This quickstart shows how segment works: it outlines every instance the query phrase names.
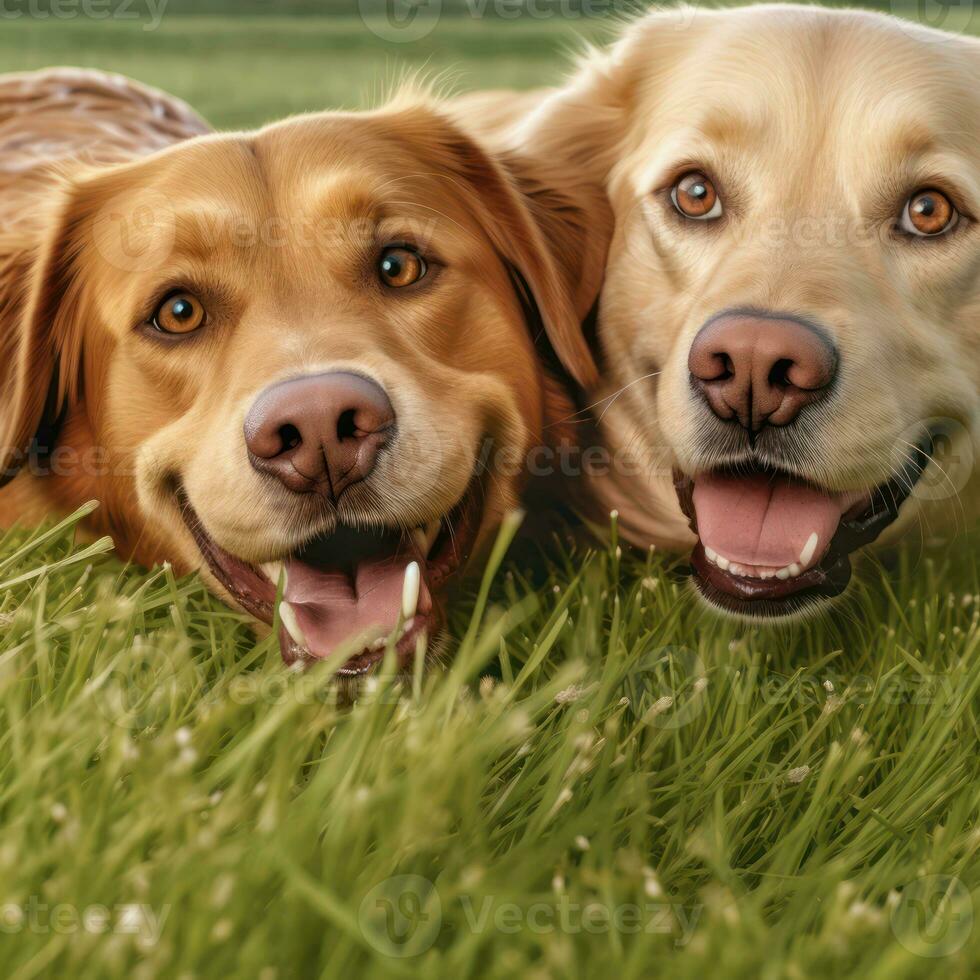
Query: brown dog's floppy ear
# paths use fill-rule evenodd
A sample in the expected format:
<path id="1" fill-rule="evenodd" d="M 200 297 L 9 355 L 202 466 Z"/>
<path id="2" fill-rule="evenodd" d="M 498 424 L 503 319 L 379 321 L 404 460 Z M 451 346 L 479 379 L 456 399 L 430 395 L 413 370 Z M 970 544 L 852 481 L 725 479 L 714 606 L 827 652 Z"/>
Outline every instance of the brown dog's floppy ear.
<path id="1" fill-rule="evenodd" d="M 81 340 L 80 321 L 73 314 L 78 298 L 78 287 L 71 274 L 72 250 L 70 240 L 77 218 L 74 194 L 67 190 L 52 210 L 36 250 L 20 255 L 0 272 L 0 392 L 0 487 L 9 481 L 31 460 L 49 454 L 68 401 L 77 395 Z"/>
<path id="2" fill-rule="evenodd" d="M 448 168 L 460 178 L 457 185 L 466 193 L 468 209 L 475 215 L 497 251 L 511 272 L 523 305 L 534 313 L 529 319 L 538 319 L 555 352 L 570 375 L 585 388 L 596 382 L 597 369 L 582 330 L 573 302 L 570 287 L 513 175 L 447 117 L 427 112 L 423 139 L 437 152 L 440 164 Z"/>

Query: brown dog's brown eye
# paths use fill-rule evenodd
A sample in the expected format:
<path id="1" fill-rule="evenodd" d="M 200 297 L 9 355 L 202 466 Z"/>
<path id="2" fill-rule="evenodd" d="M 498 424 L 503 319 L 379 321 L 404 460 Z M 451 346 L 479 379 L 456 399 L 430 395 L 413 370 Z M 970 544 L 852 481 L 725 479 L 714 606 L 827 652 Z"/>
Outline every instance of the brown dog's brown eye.
<path id="1" fill-rule="evenodd" d="M 205 320 L 205 312 L 202 304 L 192 295 L 185 293 L 178 293 L 169 297 L 159 306 L 152 319 L 152 325 L 162 332 L 170 334 L 189 334 L 200 328 Z"/>
<path id="2" fill-rule="evenodd" d="M 904 231 L 919 237 L 930 237 L 940 235 L 952 229 L 955 225 L 959 216 L 957 210 L 946 195 L 937 190 L 927 189 L 916 193 L 906 204 L 901 221 L 901 226 Z"/>
<path id="3" fill-rule="evenodd" d="M 692 171 L 681 177 L 671 190 L 671 199 L 676 209 L 686 217 L 698 220 L 712 220 L 721 216 L 723 212 L 721 201 L 711 180 L 704 174 L 698 171 Z"/>
<path id="4" fill-rule="evenodd" d="M 384 284 L 390 287 L 399 288 L 411 285 L 419 281 L 425 276 L 427 269 L 425 262 L 419 254 L 407 247 L 391 247 L 384 250 L 379 265 L 380 276 Z"/>

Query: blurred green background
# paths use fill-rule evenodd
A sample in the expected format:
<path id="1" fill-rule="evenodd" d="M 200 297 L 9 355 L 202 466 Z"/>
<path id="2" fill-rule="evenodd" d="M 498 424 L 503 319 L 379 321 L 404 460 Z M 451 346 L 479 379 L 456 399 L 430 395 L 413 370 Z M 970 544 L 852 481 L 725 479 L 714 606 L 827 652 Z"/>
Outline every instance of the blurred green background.
<path id="1" fill-rule="evenodd" d="M 251 127 L 291 113 L 328 108 L 361 108 L 378 102 L 409 72 L 419 71 L 459 90 L 487 86 L 530 87 L 559 79 L 582 38 L 599 41 L 611 35 L 618 21 L 649 6 L 630 0 L 242 0 L 4 0 L 0 5 L 0 66 L 7 72 L 58 64 L 84 65 L 122 72 L 183 97 L 216 126 L 226 128 Z M 980 30 L 980 8 L 971 0 L 946 5 L 935 0 L 897 0 L 877 7 L 954 30 Z M 604 10 L 609 16 L 587 16 Z"/>

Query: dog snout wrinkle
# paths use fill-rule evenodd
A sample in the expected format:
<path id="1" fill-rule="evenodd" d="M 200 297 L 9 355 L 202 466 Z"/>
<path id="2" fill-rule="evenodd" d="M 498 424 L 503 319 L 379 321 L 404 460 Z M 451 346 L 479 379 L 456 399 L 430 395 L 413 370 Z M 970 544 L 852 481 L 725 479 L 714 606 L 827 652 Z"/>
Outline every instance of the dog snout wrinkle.
<path id="1" fill-rule="evenodd" d="M 244 424 L 244 435 L 250 462 L 256 470 L 274 476 L 289 490 L 302 493 L 320 493 L 335 502 L 347 488 L 367 478 L 374 468 L 379 451 L 388 441 L 395 422 L 395 412 L 387 395 L 379 384 L 363 376 L 348 372 L 330 372 L 283 381 L 269 387 L 257 399 L 247 414 Z"/>
<path id="2" fill-rule="evenodd" d="M 837 373 L 838 356 L 836 349 L 820 329 L 796 317 L 748 312 L 732 312 L 712 318 L 700 330 L 691 346 L 688 363 L 692 382 L 719 420 L 736 420 L 752 437 L 767 425 L 784 426 L 794 421 L 804 407 L 825 398 Z"/>

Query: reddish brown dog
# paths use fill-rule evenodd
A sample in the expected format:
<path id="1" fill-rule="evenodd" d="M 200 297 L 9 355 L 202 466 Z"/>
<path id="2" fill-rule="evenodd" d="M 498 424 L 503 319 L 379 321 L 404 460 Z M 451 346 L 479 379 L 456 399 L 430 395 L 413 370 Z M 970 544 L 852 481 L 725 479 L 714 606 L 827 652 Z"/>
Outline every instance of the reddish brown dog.
<path id="1" fill-rule="evenodd" d="M 0 292 L 0 442 L 6 487 L 0 494 L 0 522 L 40 521 L 94 498 L 101 502 L 89 529 L 111 534 L 122 552 L 147 565 L 168 559 L 183 570 L 200 569 L 215 592 L 271 625 L 279 586 L 285 656 L 322 658 L 343 650 L 346 673 L 363 673 L 379 660 L 388 637 L 405 665 L 422 637 L 438 630 L 446 587 L 521 497 L 524 456 L 571 413 L 541 366 L 535 341 L 548 345 L 588 384 L 595 380 L 566 286 L 574 270 L 555 265 L 512 175 L 424 99 L 409 96 L 376 113 L 302 116 L 254 133 L 215 135 L 184 104 L 126 80 L 87 72 L 61 70 L 0 79 L 0 182 L 3 228 Z M 512 462 L 504 471 L 492 465 L 501 452 Z"/>

